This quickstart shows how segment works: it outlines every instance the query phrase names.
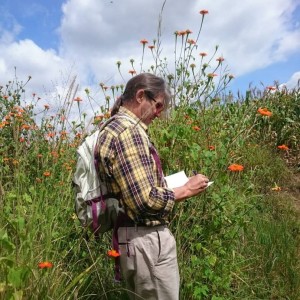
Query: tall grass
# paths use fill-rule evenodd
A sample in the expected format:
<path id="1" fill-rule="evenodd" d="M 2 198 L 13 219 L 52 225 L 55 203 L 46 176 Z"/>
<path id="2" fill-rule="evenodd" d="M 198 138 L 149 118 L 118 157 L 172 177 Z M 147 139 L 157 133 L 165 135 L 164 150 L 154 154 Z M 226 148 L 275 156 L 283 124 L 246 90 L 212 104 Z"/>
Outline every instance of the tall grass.
<path id="1" fill-rule="evenodd" d="M 214 104 L 204 110 L 187 105 L 183 105 L 171 111 L 168 119 L 158 121 L 153 125 L 150 134 L 160 151 L 166 174 L 184 169 L 189 174 L 193 169 L 206 174 L 215 182 L 204 194 L 177 205 L 170 225 L 178 244 L 178 254 L 181 273 L 181 299 L 299 299 L 299 226 L 298 217 L 292 206 L 289 185 L 293 174 L 286 163 L 299 154 L 299 116 L 291 114 L 290 128 L 284 127 L 286 132 L 292 132 L 283 141 L 277 131 L 282 132 L 282 126 L 277 125 L 282 109 L 290 110 L 298 104 L 297 92 L 281 93 L 254 101 Z M 1 194 L 0 243 L 1 247 L 0 264 L 0 299 L 116 299 L 125 298 L 125 286 L 113 282 L 113 262 L 105 255 L 110 246 L 110 233 L 106 234 L 99 243 L 91 237 L 87 242 L 86 233 L 82 231 L 74 214 L 71 180 L 76 160 L 75 151 L 81 137 L 74 131 L 72 135 L 56 131 L 55 137 L 50 134 L 56 130 L 51 124 L 59 124 L 58 120 L 44 121 L 39 126 L 34 118 L 33 107 L 23 107 L 20 101 L 21 91 L 10 86 L 5 92 L 1 91 Z M 256 110 L 263 105 L 273 110 L 271 117 L 261 116 Z M 230 172 L 227 167 L 233 163 L 243 164 L 244 170 L 239 172 Z M 40 269 L 37 263 L 50 261 L 54 267 Z M 277 148 L 278 142 L 283 142 L 291 149 L 285 151 Z"/>

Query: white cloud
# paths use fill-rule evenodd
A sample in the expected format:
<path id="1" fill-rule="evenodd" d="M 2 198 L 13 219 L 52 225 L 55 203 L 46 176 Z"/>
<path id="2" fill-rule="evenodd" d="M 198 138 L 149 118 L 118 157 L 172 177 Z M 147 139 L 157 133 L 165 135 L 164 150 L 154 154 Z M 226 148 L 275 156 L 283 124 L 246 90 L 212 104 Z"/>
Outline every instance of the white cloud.
<path id="1" fill-rule="evenodd" d="M 281 88 L 285 87 L 286 88 L 289 90 L 298 89 L 299 91 L 300 87 L 300 71 L 296 72 L 295 72 L 286 83 L 281 84 L 280 87 Z"/>
<path id="2" fill-rule="evenodd" d="M 60 75 L 60 72 L 65 71 L 67 65 L 65 61 L 60 57 L 57 54 L 53 49 L 43 50 L 31 40 L 21 40 L 21 41 L 8 44 L 0 45 L 1 68 L 3 72 L 0 75 L 0 80 L 3 84 L 5 80 L 13 79 L 7 77 L 14 75 L 14 69 L 16 66 L 16 73 L 18 78 L 22 81 L 26 81 L 29 75 L 32 77 L 32 84 L 40 91 L 49 88 L 51 83 Z"/>

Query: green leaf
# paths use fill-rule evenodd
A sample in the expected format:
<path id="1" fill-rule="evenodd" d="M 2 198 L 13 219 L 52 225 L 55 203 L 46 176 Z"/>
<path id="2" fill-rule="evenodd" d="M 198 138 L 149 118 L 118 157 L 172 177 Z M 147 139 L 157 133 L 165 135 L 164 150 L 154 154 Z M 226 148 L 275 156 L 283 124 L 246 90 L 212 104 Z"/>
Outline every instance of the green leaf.
<path id="1" fill-rule="evenodd" d="M 214 255 L 210 255 L 209 257 L 208 255 L 207 261 L 208 259 L 208 263 L 212 266 L 214 266 L 215 265 L 217 261 L 217 257 Z"/>
<path id="2" fill-rule="evenodd" d="M 26 193 L 26 194 L 23 195 L 23 197 L 25 201 L 26 202 L 31 204 L 32 203 L 32 199 L 30 195 Z"/>
<path id="3" fill-rule="evenodd" d="M 15 288 L 20 288 L 22 285 L 23 283 L 25 286 L 25 282 L 30 272 L 30 269 L 26 266 L 24 267 L 10 268 L 8 274 L 7 279 L 10 284 Z"/>
<path id="4" fill-rule="evenodd" d="M 15 245 L 10 241 L 6 231 L 0 230 L 0 247 L 1 249 L 5 249 L 9 251 L 10 252 L 11 252 L 15 249 Z"/>

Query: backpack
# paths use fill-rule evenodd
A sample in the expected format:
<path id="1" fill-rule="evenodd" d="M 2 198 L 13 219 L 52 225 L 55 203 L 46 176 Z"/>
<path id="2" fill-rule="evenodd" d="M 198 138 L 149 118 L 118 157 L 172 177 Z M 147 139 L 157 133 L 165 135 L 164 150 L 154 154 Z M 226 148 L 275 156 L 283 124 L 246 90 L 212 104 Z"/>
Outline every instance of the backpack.
<path id="1" fill-rule="evenodd" d="M 108 120 L 96 131 L 91 135 L 87 137 L 77 149 L 77 163 L 75 172 L 72 180 L 75 193 L 75 211 L 77 216 L 83 227 L 88 228 L 97 236 L 113 229 L 115 223 L 118 215 L 122 210 L 119 206 L 119 202 L 115 195 L 111 195 L 107 193 L 107 188 L 105 182 L 101 181 L 101 177 L 98 172 L 99 168 L 99 163 L 97 147 L 97 143 L 99 135 L 106 125 L 114 119 L 114 116 Z"/>

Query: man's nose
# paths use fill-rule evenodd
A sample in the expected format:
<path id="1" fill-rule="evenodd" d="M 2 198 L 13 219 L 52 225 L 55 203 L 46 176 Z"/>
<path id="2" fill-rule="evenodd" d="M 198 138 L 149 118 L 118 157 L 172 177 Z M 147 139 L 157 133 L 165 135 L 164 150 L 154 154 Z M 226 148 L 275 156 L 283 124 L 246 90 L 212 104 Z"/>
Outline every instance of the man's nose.
<path id="1" fill-rule="evenodd" d="M 161 111 L 157 111 L 156 109 L 155 116 L 156 117 L 160 117 Z"/>

